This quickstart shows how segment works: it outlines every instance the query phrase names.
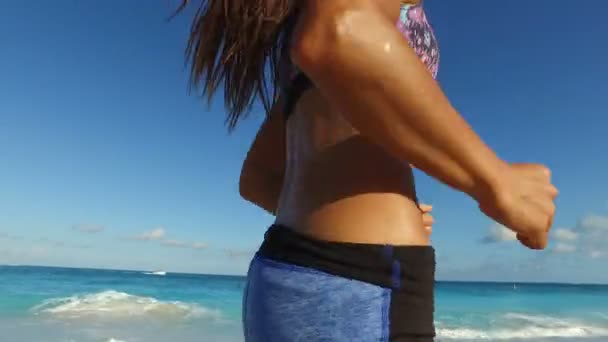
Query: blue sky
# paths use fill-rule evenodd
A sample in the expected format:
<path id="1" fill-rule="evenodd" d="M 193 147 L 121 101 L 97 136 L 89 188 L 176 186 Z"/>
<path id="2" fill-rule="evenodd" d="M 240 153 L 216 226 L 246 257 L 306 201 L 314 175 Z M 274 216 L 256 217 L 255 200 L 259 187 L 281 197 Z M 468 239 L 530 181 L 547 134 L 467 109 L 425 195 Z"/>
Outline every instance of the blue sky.
<path id="1" fill-rule="evenodd" d="M 190 17 L 183 15 L 170 22 L 165 21 L 178 1 L 121 1 L 52 1 L 0 1 L 0 78 L 0 264 L 32 264 L 242 274 L 272 217 L 240 199 L 236 188 L 241 162 L 264 115 L 259 105 L 231 136 L 225 131 L 221 94 L 209 109 L 201 100 L 187 93 L 187 75 L 183 62 L 183 50 Z M 608 4 L 600 0 L 589 0 L 575 4 L 561 0 L 538 0 L 525 3 L 475 0 L 465 2 L 428 0 L 425 6 L 441 43 L 442 57 L 439 80 L 451 100 L 484 139 L 506 160 L 544 162 L 554 171 L 554 179 L 561 192 L 551 249 L 542 253 L 526 251 L 477 210 L 474 202 L 418 172 L 420 198 L 434 205 L 436 222 L 433 239 L 438 252 L 438 279 L 608 282 L 605 264 L 608 259 L 608 184 L 602 176 L 608 174 L 608 160 L 605 156 L 608 98 L 605 93 L 608 24 L 604 19 Z"/>

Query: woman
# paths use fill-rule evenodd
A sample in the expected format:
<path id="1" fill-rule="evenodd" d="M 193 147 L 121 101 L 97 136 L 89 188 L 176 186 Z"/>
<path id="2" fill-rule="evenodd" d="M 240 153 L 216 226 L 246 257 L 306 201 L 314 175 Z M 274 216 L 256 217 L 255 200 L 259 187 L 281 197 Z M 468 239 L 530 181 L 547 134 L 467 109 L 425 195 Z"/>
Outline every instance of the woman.
<path id="1" fill-rule="evenodd" d="M 433 341 L 433 310 L 434 255 L 416 197 L 411 164 L 477 201 L 482 212 L 516 232 L 520 242 L 531 249 L 545 249 L 555 209 L 553 202 L 558 190 L 551 184 L 549 169 L 537 164 L 509 164 L 502 160 L 477 136 L 447 100 L 434 79 L 438 64 L 438 46 L 419 2 L 407 3 L 396 0 L 207 0 L 194 19 L 188 50 L 192 65 L 192 83 L 203 84 L 203 93 L 211 96 L 223 81 L 229 128 L 233 128 L 257 96 L 262 100 L 269 113 L 244 164 L 240 184 L 241 195 L 276 215 L 276 222 L 267 232 L 263 243 L 250 265 L 244 301 L 243 316 L 246 341 Z"/>

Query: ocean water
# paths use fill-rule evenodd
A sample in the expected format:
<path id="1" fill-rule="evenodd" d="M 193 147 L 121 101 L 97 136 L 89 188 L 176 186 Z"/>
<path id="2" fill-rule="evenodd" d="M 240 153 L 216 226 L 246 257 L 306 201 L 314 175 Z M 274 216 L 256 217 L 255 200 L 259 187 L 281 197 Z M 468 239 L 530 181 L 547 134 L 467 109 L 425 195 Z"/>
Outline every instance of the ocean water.
<path id="1" fill-rule="evenodd" d="M 196 341 L 227 342 L 242 341 L 240 317 L 241 311 L 241 296 L 245 282 L 243 277 L 217 276 L 167 273 L 163 276 L 147 272 L 11 266 L 0 266 L 0 342 L 117 342 Z M 438 282 L 437 286 L 436 317 L 437 341 L 608 341 L 608 286 L 581 285 Z"/>

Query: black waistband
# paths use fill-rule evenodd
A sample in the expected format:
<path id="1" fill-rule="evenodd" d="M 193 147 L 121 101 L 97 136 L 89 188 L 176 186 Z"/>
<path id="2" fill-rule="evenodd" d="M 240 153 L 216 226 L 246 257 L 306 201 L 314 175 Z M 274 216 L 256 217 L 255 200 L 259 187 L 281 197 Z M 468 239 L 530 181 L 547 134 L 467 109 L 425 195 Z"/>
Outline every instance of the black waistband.
<path id="1" fill-rule="evenodd" d="M 258 253 L 262 256 L 278 261 L 305 267 L 311 267 L 324 272 L 366 282 L 380 286 L 397 290 L 410 290 L 423 296 L 432 295 L 435 269 L 435 253 L 432 246 L 398 246 L 352 243 L 332 242 L 317 240 L 296 232 L 289 228 L 278 225 L 272 225 L 267 231 L 262 245 Z"/>

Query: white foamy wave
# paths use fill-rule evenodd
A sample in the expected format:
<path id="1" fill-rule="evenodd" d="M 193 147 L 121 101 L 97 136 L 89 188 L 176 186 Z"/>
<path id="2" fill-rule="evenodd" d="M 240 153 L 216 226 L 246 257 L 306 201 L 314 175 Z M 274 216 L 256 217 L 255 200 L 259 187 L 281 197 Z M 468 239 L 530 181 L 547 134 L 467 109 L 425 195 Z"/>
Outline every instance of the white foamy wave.
<path id="1" fill-rule="evenodd" d="M 576 338 L 608 336 L 604 329 L 600 328 L 579 327 L 563 328 L 542 328 L 530 326 L 515 329 L 499 329 L 486 331 L 476 329 L 462 328 L 448 329 L 450 328 L 437 329 L 437 334 L 440 339 L 475 340 L 498 340 L 548 338 Z"/>
<path id="2" fill-rule="evenodd" d="M 49 299 L 31 310 L 37 314 L 45 314 L 69 318 L 92 317 L 114 318 L 137 317 L 182 318 L 197 318 L 220 319 L 220 312 L 205 308 L 198 305 L 176 301 L 161 301 L 151 297 L 141 297 L 118 291 L 109 290 L 91 294 L 78 295 L 62 298 Z"/>
<path id="3" fill-rule="evenodd" d="M 504 315 L 504 319 L 515 321 L 519 321 L 528 322 L 538 326 L 549 327 L 560 327 L 567 328 L 572 326 L 572 322 L 568 320 L 563 318 L 559 318 L 548 316 L 534 315 L 519 313 L 508 313 Z"/>
<path id="4" fill-rule="evenodd" d="M 585 323 L 567 319 L 547 316 L 533 315 L 514 313 L 507 313 L 498 324 L 503 326 L 496 326 L 487 330 L 471 328 L 437 328 L 437 336 L 443 340 L 500 340 L 523 339 L 558 338 L 579 338 L 608 337 L 608 328 L 590 325 Z"/>
<path id="5" fill-rule="evenodd" d="M 608 320 L 608 314 L 601 313 L 597 313 L 597 316 L 606 320 Z"/>

